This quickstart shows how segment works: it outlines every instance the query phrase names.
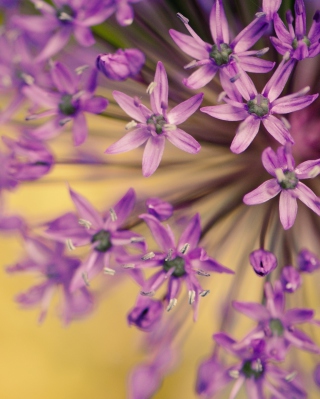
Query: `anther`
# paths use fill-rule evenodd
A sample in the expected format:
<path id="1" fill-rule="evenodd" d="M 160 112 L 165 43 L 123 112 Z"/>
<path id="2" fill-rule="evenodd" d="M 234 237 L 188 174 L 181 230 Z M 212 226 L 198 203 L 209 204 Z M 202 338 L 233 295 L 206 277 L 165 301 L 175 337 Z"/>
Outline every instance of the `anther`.
<path id="1" fill-rule="evenodd" d="M 90 221 L 83 219 L 79 219 L 78 224 L 79 222 L 79 225 L 83 226 L 87 229 L 91 229 L 89 228 L 93 225 L 92 224 Z"/>
<path id="2" fill-rule="evenodd" d="M 84 71 L 88 69 L 90 67 L 87 65 L 82 65 L 84 66 L 80 66 L 75 69 L 75 73 L 78 75 L 81 75 Z"/>
<path id="3" fill-rule="evenodd" d="M 73 20 L 72 16 L 71 16 L 65 12 L 61 12 L 58 17 L 58 19 L 62 20 L 63 21 L 71 21 Z"/>
<path id="4" fill-rule="evenodd" d="M 186 65 L 185 64 L 184 69 L 190 69 L 196 66 L 197 65 L 197 61 L 195 60 L 192 61 Z"/>
<path id="5" fill-rule="evenodd" d="M 157 83 L 155 82 L 151 82 L 148 87 L 146 91 L 149 95 L 151 95 L 157 85 Z"/>
<path id="6" fill-rule="evenodd" d="M 75 246 L 73 244 L 71 239 L 67 239 L 66 241 L 66 245 L 69 250 L 71 251 L 75 250 Z"/>
<path id="7" fill-rule="evenodd" d="M 88 287 L 90 286 L 87 273 L 82 273 L 82 277 L 84 282 L 87 287 Z"/>
<path id="8" fill-rule="evenodd" d="M 237 370 L 230 370 L 229 373 L 229 375 L 233 378 L 237 379 L 239 376 L 239 371 Z"/>
<path id="9" fill-rule="evenodd" d="M 257 12 L 255 15 L 255 17 L 260 18 L 266 15 L 266 13 L 264 12 Z"/>
<path id="10" fill-rule="evenodd" d="M 130 241 L 131 243 L 135 243 L 144 242 L 145 241 L 144 237 L 131 237 Z"/>
<path id="11" fill-rule="evenodd" d="M 315 165 L 317 166 L 313 166 L 315 167 L 309 172 L 308 177 L 313 178 L 317 176 L 320 172 L 320 168 L 319 165 Z"/>
<path id="12" fill-rule="evenodd" d="M 223 91 L 218 95 L 217 102 L 220 103 L 223 99 L 224 101 L 224 99 L 227 95 L 228 94 L 224 91 Z"/>
<path id="13" fill-rule="evenodd" d="M 233 83 L 240 78 L 240 73 L 239 73 L 234 76 L 230 78 L 230 82 Z"/>
<path id="14" fill-rule="evenodd" d="M 143 296 L 153 297 L 151 296 L 153 296 L 155 292 L 153 291 L 142 291 L 139 293 Z"/>
<path id="15" fill-rule="evenodd" d="M 34 79 L 31 75 L 23 73 L 22 72 L 21 76 L 24 81 L 27 85 L 32 85 L 34 83 Z"/>
<path id="16" fill-rule="evenodd" d="M 128 130 L 129 130 L 136 127 L 137 125 L 137 123 L 133 120 L 131 121 L 130 122 L 126 124 L 125 129 Z"/>
<path id="17" fill-rule="evenodd" d="M 164 124 L 163 127 L 167 130 L 172 130 L 170 131 L 175 130 L 177 129 L 177 126 L 173 124 Z"/>
<path id="18" fill-rule="evenodd" d="M 174 250 L 170 249 L 166 258 L 165 257 L 165 261 L 170 261 L 172 256 L 173 251 Z"/>
<path id="19" fill-rule="evenodd" d="M 177 17 L 185 24 L 188 24 L 189 22 L 189 20 L 180 13 L 177 13 Z"/>
<path id="20" fill-rule="evenodd" d="M 285 378 L 286 381 L 291 382 L 297 375 L 297 371 L 293 371 L 292 373 L 288 374 Z"/>
<path id="21" fill-rule="evenodd" d="M 201 294 L 198 294 L 202 297 L 203 297 L 207 296 L 210 292 L 210 290 L 205 290 L 199 293 Z"/>
<path id="22" fill-rule="evenodd" d="M 131 269 L 135 268 L 135 264 L 133 263 L 130 263 L 122 265 L 123 268 L 127 269 Z"/>
<path id="23" fill-rule="evenodd" d="M 261 56 L 262 56 L 268 52 L 269 51 L 269 47 L 266 47 L 256 52 L 256 56 L 260 57 Z"/>
<path id="24" fill-rule="evenodd" d="M 184 244 L 182 248 L 181 247 L 180 251 L 182 254 L 186 254 L 190 247 L 190 244 L 186 243 L 187 244 Z"/>
<path id="25" fill-rule="evenodd" d="M 193 304 L 195 300 L 196 292 L 194 290 L 190 290 L 188 293 L 189 300 L 189 304 L 191 305 Z"/>
<path id="26" fill-rule="evenodd" d="M 203 270 L 199 269 L 195 271 L 197 272 L 196 273 L 201 276 L 209 277 L 210 275 L 211 274 Z"/>
<path id="27" fill-rule="evenodd" d="M 154 258 L 155 256 L 154 252 L 150 252 L 148 253 L 141 257 L 143 258 L 140 259 L 144 260 L 148 260 Z"/>
<path id="28" fill-rule="evenodd" d="M 107 267 L 106 268 L 105 266 L 103 270 L 104 274 L 111 275 L 111 276 L 115 275 L 115 270 Z"/>
<path id="29" fill-rule="evenodd" d="M 281 118 L 280 118 L 283 123 L 288 130 L 291 128 L 291 125 L 287 118 L 286 118 L 282 116 Z"/>
<path id="30" fill-rule="evenodd" d="M 63 118 L 65 119 L 61 119 L 59 122 L 59 125 L 62 126 L 63 126 L 67 123 L 71 121 L 71 118 Z"/>
<path id="31" fill-rule="evenodd" d="M 282 169 L 280 168 L 276 168 L 275 171 L 276 176 L 279 183 L 285 180 L 286 178 L 284 173 Z"/>
<path id="32" fill-rule="evenodd" d="M 172 298 L 171 300 L 170 298 L 169 304 L 170 305 L 168 305 L 166 310 L 169 312 L 170 311 L 175 307 L 177 303 L 177 299 L 176 298 Z"/>
<path id="33" fill-rule="evenodd" d="M 114 209 L 112 208 L 110 208 L 109 211 L 111 219 L 113 222 L 117 220 L 117 215 Z"/>

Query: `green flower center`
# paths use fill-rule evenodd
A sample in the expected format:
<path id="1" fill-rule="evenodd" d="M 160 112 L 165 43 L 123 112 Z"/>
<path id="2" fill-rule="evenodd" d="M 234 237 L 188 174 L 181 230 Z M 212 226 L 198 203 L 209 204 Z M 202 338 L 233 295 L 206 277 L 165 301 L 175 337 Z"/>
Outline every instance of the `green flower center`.
<path id="1" fill-rule="evenodd" d="M 294 39 L 292 43 L 292 45 L 293 49 L 297 49 L 298 45 L 298 43 L 300 40 L 306 44 L 309 49 L 311 43 L 308 37 L 306 36 L 302 37 L 304 38 L 298 40 L 297 38 Z"/>
<path id="2" fill-rule="evenodd" d="M 75 12 L 74 11 L 69 5 L 66 4 L 64 5 L 56 11 L 56 15 L 58 19 L 64 22 L 67 22 L 71 20 L 75 16 Z"/>
<path id="3" fill-rule="evenodd" d="M 287 170 L 283 171 L 284 177 L 279 183 L 279 185 L 284 189 L 294 189 L 297 185 L 299 181 L 299 180 L 296 176 L 295 172 Z"/>
<path id="4" fill-rule="evenodd" d="M 179 256 L 177 256 L 177 257 L 171 260 L 168 260 L 164 261 L 163 267 L 166 272 L 167 272 L 172 268 L 174 268 L 174 272 L 171 274 L 176 277 L 180 277 L 186 274 L 185 267 L 185 262 L 183 258 Z"/>
<path id="5" fill-rule="evenodd" d="M 73 115 L 74 115 L 77 109 L 77 108 L 74 104 L 72 99 L 72 95 L 68 94 L 64 95 L 63 94 L 61 101 L 58 106 L 61 113 L 68 116 Z"/>
<path id="6" fill-rule="evenodd" d="M 250 114 L 254 114 L 260 117 L 262 117 L 268 114 L 269 112 L 269 101 L 267 97 L 266 99 L 263 95 L 259 94 L 253 100 L 249 100 L 247 103 L 248 111 Z"/>
<path id="7" fill-rule="evenodd" d="M 99 242 L 97 243 L 99 244 L 95 245 L 94 249 L 99 252 L 107 252 L 112 246 L 111 239 L 111 235 L 109 231 L 105 230 L 100 230 L 100 231 L 93 235 L 91 241 L 91 243 Z"/>
<path id="8" fill-rule="evenodd" d="M 264 371 L 263 366 L 260 359 L 258 358 L 259 359 L 249 360 L 245 361 L 242 366 L 241 371 L 244 375 L 246 378 L 250 378 L 259 379 L 262 375 Z"/>
<path id="9" fill-rule="evenodd" d="M 163 126 L 167 123 L 163 115 L 154 115 L 147 119 L 147 124 L 150 125 L 154 125 L 155 130 L 157 134 L 162 134 L 163 132 Z"/>
<path id="10" fill-rule="evenodd" d="M 210 53 L 209 52 L 209 57 L 215 61 L 216 65 L 220 66 L 229 62 L 229 57 L 231 53 L 232 55 L 232 50 L 229 45 L 225 43 L 221 43 L 219 48 L 217 45 L 213 45 L 213 46 Z"/>
<path id="11" fill-rule="evenodd" d="M 269 323 L 269 326 L 272 332 L 273 336 L 277 336 L 279 337 L 283 336 L 284 330 L 285 330 L 283 325 L 280 319 L 271 319 Z"/>

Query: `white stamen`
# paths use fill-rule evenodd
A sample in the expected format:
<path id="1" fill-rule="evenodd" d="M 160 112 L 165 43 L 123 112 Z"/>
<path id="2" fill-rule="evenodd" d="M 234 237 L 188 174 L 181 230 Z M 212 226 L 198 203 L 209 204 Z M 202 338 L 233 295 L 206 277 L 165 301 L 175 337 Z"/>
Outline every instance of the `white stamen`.
<path id="1" fill-rule="evenodd" d="M 281 118 L 280 118 L 283 123 L 288 130 L 291 128 L 291 125 L 287 118 L 286 118 L 282 116 Z"/>
<path id="2" fill-rule="evenodd" d="M 177 17 L 185 24 L 188 24 L 189 22 L 189 20 L 180 13 L 177 13 Z"/>
<path id="3" fill-rule="evenodd" d="M 71 21 L 73 20 L 72 16 L 71 16 L 68 14 L 64 12 L 62 12 L 60 13 L 58 18 L 63 21 Z"/>
<path id="4" fill-rule="evenodd" d="M 197 272 L 196 273 L 201 276 L 209 277 L 210 275 L 211 274 L 203 270 L 199 269 L 195 271 Z"/>
<path id="5" fill-rule="evenodd" d="M 165 257 L 165 261 L 170 261 L 171 259 L 171 258 L 173 251 L 174 250 L 170 249 L 166 258 Z"/>
<path id="6" fill-rule="evenodd" d="M 67 123 L 71 121 L 71 118 L 65 118 L 61 120 L 60 119 L 59 124 L 61 126 L 63 126 Z"/>
<path id="7" fill-rule="evenodd" d="M 300 95 L 298 96 L 302 96 L 304 95 L 310 91 L 310 87 L 308 86 L 307 86 L 301 90 L 297 93 L 296 94 Z"/>
<path id="8" fill-rule="evenodd" d="M 90 221 L 83 219 L 79 219 L 78 224 L 79 222 L 79 225 L 83 226 L 87 229 L 91 229 L 89 228 L 93 225 L 92 224 Z"/>
<path id="9" fill-rule="evenodd" d="M 66 241 L 66 245 L 69 250 L 71 251 L 75 250 L 75 246 L 73 244 L 71 239 L 67 239 Z"/>
<path id="10" fill-rule="evenodd" d="M 136 127 L 137 125 L 137 123 L 133 120 L 131 121 L 130 122 L 126 124 L 125 129 L 128 130 L 129 130 Z"/>
<path id="11" fill-rule="evenodd" d="M 148 292 L 144 291 L 142 291 L 139 293 L 143 296 L 147 296 L 151 297 L 153 296 L 155 292 L 153 291 L 146 291 Z"/>
<path id="12" fill-rule="evenodd" d="M 117 215 L 114 209 L 112 208 L 110 208 L 109 211 L 111 218 L 111 219 L 114 223 L 117 219 Z"/>
<path id="13" fill-rule="evenodd" d="M 266 13 L 264 12 L 258 12 L 254 15 L 258 18 L 260 18 L 266 15 Z"/>
<path id="14" fill-rule="evenodd" d="M 80 91 L 73 95 L 72 98 L 73 100 L 77 100 L 82 96 L 86 93 L 85 92 L 84 90 L 80 90 Z"/>
<path id="15" fill-rule="evenodd" d="M 186 243 L 187 244 L 184 244 L 182 248 L 181 247 L 180 251 L 182 254 L 186 254 L 190 247 L 190 244 Z"/>
<path id="16" fill-rule="evenodd" d="M 286 381 L 291 382 L 297 375 L 297 371 L 293 371 L 292 373 L 288 374 L 285 378 Z"/>
<path id="17" fill-rule="evenodd" d="M 189 304 L 191 305 L 193 304 L 195 300 L 196 292 L 193 290 L 189 290 L 188 294 L 189 300 Z"/>
<path id="18" fill-rule="evenodd" d="M 268 52 L 269 51 L 269 47 L 266 47 L 256 52 L 256 56 L 260 57 L 261 56 L 262 56 Z"/>
<path id="19" fill-rule="evenodd" d="M 171 300 L 170 298 L 169 304 L 170 305 L 168 305 L 166 310 L 169 312 L 170 311 L 175 307 L 177 303 L 177 299 L 176 298 L 172 298 Z"/>
<path id="20" fill-rule="evenodd" d="M 88 278 L 88 275 L 86 273 L 82 273 L 82 277 L 84 281 L 86 286 L 89 287 L 90 286 Z"/>
<path id="21" fill-rule="evenodd" d="M 136 243 L 143 242 L 145 241 L 144 237 L 132 237 L 130 240 L 131 243 Z"/>
<path id="22" fill-rule="evenodd" d="M 290 58 L 290 51 L 288 51 L 284 54 L 283 59 L 284 61 L 288 61 Z"/>
<path id="23" fill-rule="evenodd" d="M 157 83 L 155 82 L 151 82 L 148 87 L 146 91 L 149 95 L 151 95 L 157 85 Z"/>
<path id="24" fill-rule="evenodd" d="M 135 265 L 134 263 L 131 263 L 122 265 L 124 267 L 122 268 L 128 269 L 132 269 L 136 266 Z"/>
<path id="25" fill-rule="evenodd" d="M 200 295 L 202 297 L 204 297 L 210 293 L 210 290 L 205 290 L 201 292 Z"/>
<path id="26" fill-rule="evenodd" d="M 224 91 L 223 91 L 218 95 L 217 102 L 218 102 L 220 103 L 227 95 L 228 94 Z"/>
<path id="27" fill-rule="evenodd" d="M 106 268 L 105 266 L 103 270 L 104 274 L 111 275 L 111 276 L 115 275 L 115 270 L 107 267 Z"/>
<path id="28" fill-rule="evenodd" d="M 41 10 L 43 7 L 43 1 L 34 1 L 34 5 L 36 9 Z"/>
<path id="29" fill-rule="evenodd" d="M 192 61 L 186 65 L 185 64 L 184 69 L 190 69 L 196 66 L 197 62 L 198 61 L 194 60 Z"/>
<path id="30" fill-rule="evenodd" d="M 279 183 L 280 183 L 286 179 L 285 175 L 282 169 L 280 168 L 276 168 L 275 171 L 276 176 Z"/>
<path id="31" fill-rule="evenodd" d="M 150 252 L 146 254 L 140 259 L 144 260 L 148 260 L 154 258 L 152 257 L 156 257 L 155 256 L 154 252 Z"/>
<path id="32" fill-rule="evenodd" d="M 315 165 L 317 166 L 313 166 L 315 167 L 309 172 L 308 177 L 313 178 L 317 176 L 320 172 L 320 168 L 319 165 Z"/>
<path id="33" fill-rule="evenodd" d="M 177 128 L 177 126 L 173 124 L 164 124 L 164 126 L 162 126 L 166 129 L 164 130 L 176 130 Z"/>
<path id="34" fill-rule="evenodd" d="M 82 74 L 85 70 L 86 70 L 90 67 L 87 65 L 82 65 L 84 66 L 80 66 L 75 69 L 75 73 L 78 75 Z"/>
<path id="35" fill-rule="evenodd" d="M 23 73 L 22 72 L 21 77 L 27 85 L 32 85 L 34 83 L 34 79 L 31 75 Z"/>
<path id="36" fill-rule="evenodd" d="M 229 373 L 229 375 L 233 378 L 237 379 L 239 376 L 239 371 L 237 370 L 230 370 Z"/>
<path id="37" fill-rule="evenodd" d="M 293 287 L 293 285 L 291 283 L 287 283 L 285 287 L 288 289 L 294 288 Z"/>

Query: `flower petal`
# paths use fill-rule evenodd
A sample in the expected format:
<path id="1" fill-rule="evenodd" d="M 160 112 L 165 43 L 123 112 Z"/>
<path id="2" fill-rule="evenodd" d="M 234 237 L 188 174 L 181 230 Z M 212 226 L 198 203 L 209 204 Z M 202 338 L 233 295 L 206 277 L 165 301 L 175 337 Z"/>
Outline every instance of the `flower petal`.
<path id="1" fill-rule="evenodd" d="M 156 137 L 151 136 L 148 140 L 143 154 L 142 165 L 142 170 L 144 177 L 148 177 L 154 173 L 158 167 L 160 163 L 163 153 L 165 145 L 165 138 L 162 134 L 162 136 Z"/>
<path id="2" fill-rule="evenodd" d="M 278 98 L 287 82 L 290 75 L 295 65 L 296 61 L 292 59 L 288 60 L 290 61 L 283 60 L 279 65 L 275 72 L 273 74 L 271 78 L 263 89 L 261 94 L 266 97 L 268 97 L 269 101 L 272 102 L 277 98 Z"/>
<path id="3" fill-rule="evenodd" d="M 81 105 L 82 110 L 88 112 L 96 114 L 99 114 L 103 112 L 107 106 L 108 106 L 109 102 L 108 100 L 104 98 L 99 96 L 96 96 L 91 98 L 84 101 Z"/>
<path id="4" fill-rule="evenodd" d="M 95 42 L 94 36 L 89 28 L 83 26 L 77 25 L 74 29 L 74 36 L 77 42 L 82 46 L 87 47 L 92 46 Z"/>
<path id="5" fill-rule="evenodd" d="M 92 223 L 93 227 L 98 229 L 99 228 L 103 228 L 103 222 L 102 218 L 98 212 L 94 209 L 87 199 L 73 190 L 69 186 L 69 190 L 72 201 L 73 201 L 79 215 L 81 219 L 83 219 Z"/>
<path id="6" fill-rule="evenodd" d="M 248 117 L 248 113 L 244 108 L 240 107 L 238 108 L 234 106 L 232 106 L 228 104 L 224 104 L 220 105 L 214 106 L 209 106 L 201 108 L 200 111 L 203 112 L 207 113 L 209 115 L 218 119 L 229 121 L 237 121 L 246 119 Z M 239 103 L 240 106 L 243 103 Z"/>
<path id="7" fill-rule="evenodd" d="M 143 214 L 139 216 L 139 217 L 144 220 L 147 224 L 155 240 L 161 249 L 163 251 L 167 253 L 168 253 L 170 249 L 174 249 L 175 248 L 175 244 L 171 236 L 171 234 L 169 234 L 167 230 L 154 216 L 146 214 Z"/>
<path id="8" fill-rule="evenodd" d="M 233 48 L 235 53 L 245 51 L 254 45 L 264 33 L 269 24 L 265 15 L 262 15 L 254 20 L 238 34 L 235 38 L 231 43 L 231 47 Z"/>
<path id="9" fill-rule="evenodd" d="M 55 85 L 59 92 L 63 93 L 74 94 L 76 90 L 76 86 L 77 82 L 73 74 L 71 74 L 69 69 L 66 66 L 59 62 L 55 62 L 50 72 L 54 85 Z"/>
<path id="10" fill-rule="evenodd" d="M 260 119 L 256 118 L 253 116 L 249 116 L 241 123 L 236 133 L 236 135 L 231 144 L 230 148 L 232 152 L 238 154 L 244 151 L 251 143 L 257 134 L 259 130 L 260 124 Z"/>
<path id="11" fill-rule="evenodd" d="M 200 215 L 196 214 L 190 221 L 187 226 L 184 230 L 180 237 L 178 244 L 178 250 L 186 244 L 190 244 L 190 250 L 192 250 L 197 247 L 198 242 L 199 242 L 201 231 L 200 219 Z"/>
<path id="12" fill-rule="evenodd" d="M 184 85 L 189 88 L 194 89 L 198 89 L 203 87 L 212 80 L 218 70 L 218 67 L 216 66 L 212 63 L 213 64 L 207 64 L 201 67 L 196 71 L 189 76 L 189 78 L 183 80 Z"/>
<path id="13" fill-rule="evenodd" d="M 171 37 L 180 49 L 184 52 L 197 60 L 200 60 L 207 59 L 209 56 L 208 52 L 205 47 L 201 47 L 199 43 L 192 37 L 188 35 L 184 34 L 170 28 L 169 33 Z"/>
<path id="14" fill-rule="evenodd" d="M 319 216 L 320 216 L 320 198 L 316 196 L 314 192 L 308 187 L 304 184 L 300 182 L 299 182 L 295 189 L 293 190 L 296 196 L 306 205 L 312 210 Z"/>
<path id="15" fill-rule="evenodd" d="M 294 324 L 302 323 L 307 322 L 312 320 L 314 315 L 314 311 L 311 309 L 306 309 L 301 308 L 297 309 L 289 309 L 285 314 L 285 319 L 287 323 L 291 325 Z"/>
<path id="16" fill-rule="evenodd" d="M 275 32 L 276 32 L 277 36 L 281 42 L 286 43 L 292 43 L 292 38 L 285 25 L 282 20 L 279 16 L 278 14 L 275 14 L 273 19 Z"/>
<path id="17" fill-rule="evenodd" d="M 182 123 L 188 119 L 198 108 L 200 105 L 203 99 L 204 93 L 200 93 L 183 102 L 174 107 L 168 114 L 167 117 L 169 123 L 171 124 L 178 125 Z"/>
<path id="18" fill-rule="evenodd" d="M 145 129 L 147 128 L 139 128 L 141 129 L 136 129 L 129 132 L 119 140 L 110 146 L 105 152 L 105 153 L 110 154 L 115 154 L 129 151 L 138 147 L 144 143 L 150 136 L 150 133 Z"/>
<path id="19" fill-rule="evenodd" d="M 250 318 L 256 321 L 262 321 L 267 320 L 271 317 L 270 316 L 269 312 L 264 305 L 263 307 L 262 305 L 257 303 L 233 301 L 232 306 L 238 311 L 244 314 Z"/>
<path id="20" fill-rule="evenodd" d="M 266 73 L 270 71 L 274 67 L 275 63 L 270 61 L 265 60 L 254 56 L 238 56 L 241 68 L 245 71 L 247 72 L 258 73 Z"/>
<path id="21" fill-rule="evenodd" d="M 300 179 L 304 179 L 316 177 L 320 172 L 320 159 L 318 159 L 314 160 L 306 161 L 300 164 L 295 168 L 295 172 L 298 178 Z"/>
<path id="22" fill-rule="evenodd" d="M 135 120 L 139 122 L 145 122 L 145 118 L 144 117 L 140 111 L 139 105 L 140 103 L 139 99 L 130 97 L 124 93 L 117 91 L 113 91 L 113 96 L 116 101 L 123 110 L 131 117 Z"/>
<path id="23" fill-rule="evenodd" d="M 135 193 L 134 189 L 130 188 L 124 196 L 115 204 L 113 208 L 117 216 L 115 223 L 117 227 L 121 226 L 124 223 L 131 213 L 135 205 L 136 196 Z"/>
<path id="24" fill-rule="evenodd" d="M 60 51 L 67 43 L 69 39 L 71 32 L 69 28 L 64 28 L 66 29 L 61 29 L 56 32 L 47 42 L 46 45 L 39 55 L 35 58 L 35 62 L 45 61 Z"/>
<path id="25" fill-rule="evenodd" d="M 72 128 L 73 134 L 73 140 L 74 146 L 78 146 L 82 144 L 86 139 L 88 134 L 88 129 L 86 119 L 83 112 L 80 112 L 74 117 L 73 122 L 73 130 Z"/>
<path id="26" fill-rule="evenodd" d="M 157 65 L 154 81 L 156 84 L 150 96 L 150 101 L 152 110 L 156 113 L 161 114 L 163 113 L 163 109 L 166 109 L 168 105 L 168 80 L 166 71 L 161 61 L 159 61 Z"/>
<path id="27" fill-rule="evenodd" d="M 195 154 L 199 152 L 201 148 L 200 144 L 190 135 L 182 130 L 178 128 L 174 130 L 169 130 L 165 132 L 165 134 L 168 140 L 174 145 L 178 148 L 186 152 L 193 154 Z"/>
<path id="28" fill-rule="evenodd" d="M 279 208 L 280 220 L 283 227 L 286 230 L 292 227 L 296 218 L 297 212 L 297 202 L 296 198 L 292 195 L 291 190 L 282 190 L 281 194 L 280 195 Z"/>
<path id="29" fill-rule="evenodd" d="M 262 162 L 264 167 L 267 171 L 270 174 L 275 177 L 276 176 L 275 171 L 275 169 L 280 168 L 280 164 L 277 155 L 271 147 L 268 147 L 263 151 L 262 156 Z"/>
<path id="30" fill-rule="evenodd" d="M 296 93 L 291 95 L 285 96 L 279 99 L 275 100 L 273 104 L 272 105 L 272 112 L 283 114 L 289 113 L 305 108 L 318 98 L 318 94 L 304 96 L 300 96 Z"/>
<path id="31" fill-rule="evenodd" d="M 288 130 L 283 122 L 274 116 L 272 115 L 267 115 L 269 116 L 261 120 L 266 129 L 280 144 L 284 145 L 289 142 L 294 143 L 294 141 Z"/>
<path id="32" fill-rule="evenodd" d="M 222 0 L 215 0 L 211 10 L 210 17 L 210 28 L 213 40 L 217 44 L 225 43 L 228 44 L 229 42 L 229 31 L 228 24 L 224 10 Z"/>
<path id="33" fill-rule="evenodd" d="M 257 188 L 244 196 L 243 198 L 243 202 L 248 205 L 254 205 L 263 203 L 276 196 L 281 190 L 281 189 L 276 179 L 270 179 L 263 183 Z"/>

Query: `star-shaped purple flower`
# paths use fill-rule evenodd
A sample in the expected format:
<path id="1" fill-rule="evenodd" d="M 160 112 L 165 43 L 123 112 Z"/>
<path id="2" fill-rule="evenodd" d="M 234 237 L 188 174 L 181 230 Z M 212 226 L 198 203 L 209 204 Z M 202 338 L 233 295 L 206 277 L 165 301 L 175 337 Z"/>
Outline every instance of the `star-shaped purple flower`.
<path id="1" fill-rule="evenodd" d="M 127 129 L 134 128 L 128 134 L 112 145 L 106 151 L 107 154 L 115 154 L 129 151 L 138 147 L 146 142 L 142 163 L 142 171 L 144 176 L 148 177 L 154 173 L 159 166 L 164 150 L 166 138 L 174 145 L 182 150 L 192 154 L 200 152 L 200 144 L 190 135 L 177 127 L 191 116 L 197 110 L 201 103 L 203 98 L 202 93 L 196 95 L 176 106 L 168 112 L 168 81 L 166 72 L 162 62 L 159 61 L 157 65 L 154 82 L 151 83 L 148 89 L 150 96 L 151 110 L 144 106 L 137 97 L 132 98 L 122 92 L 114 91 L 113 96 L 122 109 L 135 120 L 127 124 Z"/>
<path id="2" fill-rule="evenodd" d="M 245 204 L 250 205 L 260 204 L 265 202 L 274 197 L 280 193 L 279 210 L 280 218 L 283 228 L 287 230 L 292 227 L 296 218 L 297 210 L 297 197 L 320 217 L 320 199 L 315 195 L 311 189 L 298 180 L 316 177 L 320 172 L 320 159 L 303 162 L 296 167 L 294 159 L 291 153 L 289 146 L 284 147 L 279 147 L 276 153 L 269 147 L 263 151 L 262 158 L 262 162 L 265 168 L 274 178 L 266 181 L 257 188 L 244 196 L 243 200 Z"/>
<path id="3" fill-rule="evenodd" d="M 186 86 L 193 89 L 201 88 L 211 81 L 217 72 L 220 71 L 221 85 L 228 84 L 229 76 L 228 69 L 231 64 L 237 64 L 243 71 L 258 73 L 264 73 L 269 71 L 275 66 L 273 62 L 268 61 L 257 58 L 265 53 L 268 49 L 248 51 L 260 38 L 269 24 L 264 13 L 260 15 L 244 29 L 231 41 L 229 38 L 229 29 L 222 2 L 222 0 L 215 0 L 210 15 L 210 28 L 213 40 L 215 44 L 210 44 L 203 41 L 189 25 L 189 20 L 180 14 L 177 15 L 185 25 L 192 37 L 181 33 L 173 29 L 169 30 L 171 37 L 181 50 L 195 59 L 189 64 L 184 67 L 187 69 L 201 67 L 189 77 L 183 81 Z"/>

